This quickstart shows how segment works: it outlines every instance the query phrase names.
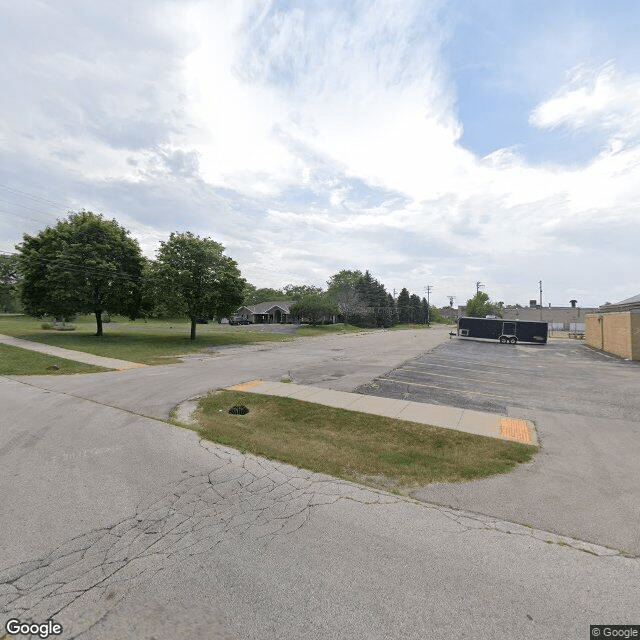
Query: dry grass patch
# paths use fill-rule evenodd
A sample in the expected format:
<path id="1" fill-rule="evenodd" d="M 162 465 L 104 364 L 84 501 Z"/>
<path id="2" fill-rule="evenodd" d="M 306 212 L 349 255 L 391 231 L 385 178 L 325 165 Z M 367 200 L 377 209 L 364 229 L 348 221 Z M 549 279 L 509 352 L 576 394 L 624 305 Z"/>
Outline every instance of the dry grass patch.
<path id="1" fill-rule="evenodd" d="M 537 447 L 374 415 L 334 408 L 294 399 L 231 391 L 221 391 L 204 397 L 200 402 L 197 417 L 202 436 L 215 442 L 314 471 L 387 489 L 406 490 L 433 482 L 459 482 L 506 472 L 519 463 L 529 460 L 536 451 Z M 232 415 L 227 412 L 233 405 L 246 405 L 250 412 L 245 415 Z"/>

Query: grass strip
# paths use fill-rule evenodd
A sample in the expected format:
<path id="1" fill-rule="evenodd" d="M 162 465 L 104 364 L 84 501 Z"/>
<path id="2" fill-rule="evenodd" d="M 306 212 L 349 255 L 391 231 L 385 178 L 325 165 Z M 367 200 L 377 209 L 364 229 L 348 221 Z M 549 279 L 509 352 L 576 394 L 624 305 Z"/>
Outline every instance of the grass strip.
<path id="1" fill-rule="evenodd" d="M 189 337 L 189 323 L 182 319 L 174 321 L 160 320 L 139 320 L 134 322 L 118 318 L 117 322 L 105 324 L 103 337 L 95 337 L 95 320 L 89 316 L 73 320 L 77 330 L 65 332 L 41 329 L 42 320 L 24 316 L 0 316 L 0 333 L 58 347 L 150 365 L 180 362 L 179 355 L 195 353 L 220 346 L 249 344 L 271 341 L 280 342 L 294 340 L 293 336 L 262 331 L 257 324 L 256 329 L 216 324 L 198 325 L 196 341 L 191 341 Z"/>
<path id="2" fill-rule="evenodd" d="M 337 323 L 332 325 L 305 325 L 297 329 L 296 334 L 297 336 L 310 337 L 321 336 L 329 334 L 334 334 L 355 333 L 376 331 L 378 329 L 370 328 L 364 328 L 342 323 Z"/>
<path id="3" fill-rule="evenodd" d="M 82 373 L 95 373 L 109 371 L 110 369 L 61 358 L 9 345 L 0 344 L 0 375 L 60 375 Z"/>
<path id="4" fill-rule="evenodd" d="M 530 460 L 538 447 L 452 430 L 286 398 L 234 391 L 218 391 L 202 398 L 196 415 L 202 437 L 234 448 L 310 470 L 376 487 L 405 493 L 412 488 L 435 482 L 461 482 L 507 472 L 518 464 Z M 245 415 L 232 415 L 227 412 L 234 405 L 245 405 L 250 411 Z"/>

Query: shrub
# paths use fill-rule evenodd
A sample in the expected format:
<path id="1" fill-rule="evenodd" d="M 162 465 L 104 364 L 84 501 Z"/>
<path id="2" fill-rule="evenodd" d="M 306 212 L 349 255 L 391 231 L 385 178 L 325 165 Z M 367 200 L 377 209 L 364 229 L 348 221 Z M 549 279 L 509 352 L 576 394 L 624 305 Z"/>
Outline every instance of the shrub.
<path id="1" fill-rule="evenodd" d="M 59 331 L 72 331 L 76 329 L 76 326 L 72 324 L 62 324 L 64 325 L 59 325 L 55 327 L 54 328 Z"/>

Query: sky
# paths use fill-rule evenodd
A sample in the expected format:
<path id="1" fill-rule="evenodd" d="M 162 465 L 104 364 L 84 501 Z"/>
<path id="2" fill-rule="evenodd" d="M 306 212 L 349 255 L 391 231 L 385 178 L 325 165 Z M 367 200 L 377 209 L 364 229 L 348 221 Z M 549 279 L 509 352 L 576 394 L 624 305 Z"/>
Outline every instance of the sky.
<path id="1" fill-rule="evenodd" d="M 13 252 L 25 233 L 34 234 L 76 210 L 92 210 L 127 227 L 150 258 L 171 232 L 189 231 L 222 243 L 247 280 L 258 287 L 281 287 L 289 283 L 325 286 L 330 276 L 342 269 L 367 269 L 392 292 L 405 287 L 423 297 L 429 285 L 433 305 L 464 304 L 481 284 L 492 300 L 525 305 L 542 294 L 544 305 L 568 306 L 571 299 L 588 308 L 640 294 L 640 4 L 633 0 L 407 0 L 384 1 L 106 0 L 0 0 L 0 252 Z"/>

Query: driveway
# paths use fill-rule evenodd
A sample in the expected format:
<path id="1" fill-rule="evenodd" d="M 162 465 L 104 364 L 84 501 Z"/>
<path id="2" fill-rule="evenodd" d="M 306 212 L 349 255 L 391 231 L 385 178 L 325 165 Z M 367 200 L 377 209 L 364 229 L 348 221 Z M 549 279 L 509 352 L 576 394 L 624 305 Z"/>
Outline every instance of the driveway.
<path id="1" fill-rule="evenodd" d="M 640 363 L 621 360 L 592 350 L 576 340 L 552 340 L 546 345 L 502 345 L 498 343 L 455 339 L 446 342 L 358 388 L 363 393 L 495 412 L 534 421 L 543 449 L 530 464 L 522 465 L 509 474 L 462 484 L 432 484 L 412 494 L 420 500 L 470 510 L 613 547 L 640 556 L 640 427 Z"/>
<path id="2" fill-rule="evenodd" d="M 442 344 L 446 330 L 343 336 L 225 350 L 176 365 L 84 376 L 0 378 L 0 481 L 2 485 L 0 564 L 0 605 L 4 616 L 41 622 L 51 617 L 64 626 L 63 638 L 101 639 L 250 638 L 518 638 L 588 637 L 589 625 L 600 622 L 637 623 L 638 560 L 605 548 L 466 511 L 407 500 L 200 441 L 194 432 L 173 427 L 140 414 L 165 416 L 172 405 L 198 392 L 260 376 L 270 380 L 288 376 L 299 382 L 349 390 Z"/>

